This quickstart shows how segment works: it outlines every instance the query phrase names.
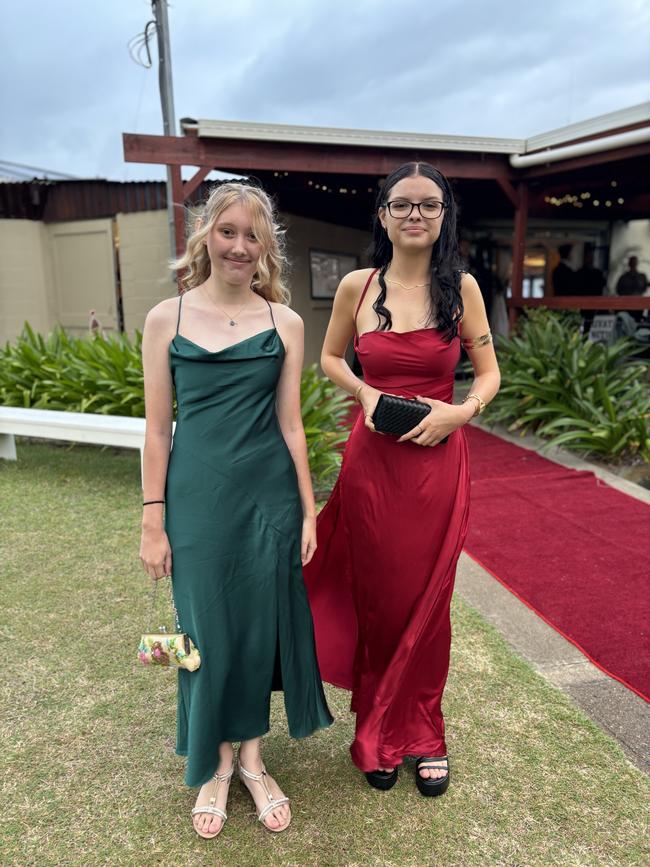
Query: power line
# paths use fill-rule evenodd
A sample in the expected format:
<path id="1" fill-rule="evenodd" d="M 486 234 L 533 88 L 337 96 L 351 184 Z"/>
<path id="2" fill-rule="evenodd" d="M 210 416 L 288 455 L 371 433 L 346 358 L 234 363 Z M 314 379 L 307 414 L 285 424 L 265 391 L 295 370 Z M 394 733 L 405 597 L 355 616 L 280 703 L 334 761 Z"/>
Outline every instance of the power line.
<path id="1" fill-rule="evenodd" d="M 2 159 L 0 157 L 0 172 L 7 172 L 19 176 L 23 176 L 29 173 L 37 173 L 56 180 L 80 180 L 79 177 L 58 171 L 16 162 Z"/>
<path id="2" fill-rule="evenodd" d="M 134 62 L 148 69 L 152 67 L 152 58 L 149 43 L 153 36 L 157 31 L 156 21 L 152 19 L 146 23 L 144 31 L 131 39 L 127 45 L 130 55 Z"/>

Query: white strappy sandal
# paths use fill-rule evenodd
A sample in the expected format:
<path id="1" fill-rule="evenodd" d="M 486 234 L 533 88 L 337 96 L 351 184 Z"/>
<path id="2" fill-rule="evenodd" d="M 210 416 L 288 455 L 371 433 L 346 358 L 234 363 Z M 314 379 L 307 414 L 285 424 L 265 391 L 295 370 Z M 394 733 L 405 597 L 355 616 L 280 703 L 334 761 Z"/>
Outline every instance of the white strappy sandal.
<path id="1" fill-rule="evenodd" d="M 194 807 L 191 811 L 192 818 L 197 815 L 202 814 L 206 814 L 215 815 L 223 820 L 218 832 L 211 834 L 207 834 L 198 830 L 192 821 L 194 829 L 199 836 L 205 839 L 212 839 L 218 835 L 222 831 L 227 819 L 227 813 L 216 806 L 216 803 L 220 785 L 223 783 L 229 783 L 233 775 L 234 769 L 234 763 L 230 770 L 224 774 L 216 774 L 211 778 L 214 782 L 210 798 L 207 804 Z"/>
<path id="2" fill-rule="evenodd" d="M 264 790 L 266 798 L 268 802 L 258 814 L 258 819 L 264 826 L 268 830 L 272 832 L 280 832 L 286 830 L 289 826 L 291 822 L 291 815 L 283 826 L 272 828 L 264 821 L 268 814 L 278 807 L 289 803 L 289 798 L 285 797 L 279 798 L 274 798 L 269 789 L 266 779 L 267 773 L 263 764 L 261 774 L 255 774 L 248 771 L 239 763 L 239 776 L 242 783 L 252 797 L 252 792 L 244 780 L 247 779 L 260 783 Z"/>

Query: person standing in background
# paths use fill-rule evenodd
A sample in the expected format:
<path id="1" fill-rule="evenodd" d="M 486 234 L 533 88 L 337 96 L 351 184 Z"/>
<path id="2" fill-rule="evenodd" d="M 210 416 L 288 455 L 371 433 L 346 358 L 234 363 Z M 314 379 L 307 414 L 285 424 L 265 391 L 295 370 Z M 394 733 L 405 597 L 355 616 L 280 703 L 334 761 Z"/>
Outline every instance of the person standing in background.
<path id="1" fill-rule="evenodd" d="M 560 257 L 560 261 L 553 271 L 552 276 L 553 291 L 556 296 L 569 296 L 575 294 L 575 273 L 569 262 L 572 248 L 571 244 L 563 244 L 558 249 Z"/>
<path id="2" fill-rule="evenodd" d="M 583 265 L 575 274 L 575 282 L 573 294 L 581 296 L 602 296 L 605 285 L 605 277 L 602 271 L 594 266 L 594 251 L 592 245 L 586 244 L 584 248 Z M 583 332 L 589 332 L 596 310 L 583 309 L 580 311 L 583 321 Z"/>
<path id="3" fill-rule="evenodd" d="M 638 296 L 643 295 L 648 285 L 646 273 L 638 271 L 638 257 L 633 255 L 629 257 L 628 264 L 628 270 L 619 277 L 616 286 L 616 293 L 621 296 Z"/>
<path id="4" fill-rule="evenodd" d="M 574 294 L 584 296 L 602 296 L 605 285 L 605 277 L 602 271 L 594 266 L 594 251 L 592 245 L 585 245 L 582 267 L 575 274 L 575 279 Z"/>

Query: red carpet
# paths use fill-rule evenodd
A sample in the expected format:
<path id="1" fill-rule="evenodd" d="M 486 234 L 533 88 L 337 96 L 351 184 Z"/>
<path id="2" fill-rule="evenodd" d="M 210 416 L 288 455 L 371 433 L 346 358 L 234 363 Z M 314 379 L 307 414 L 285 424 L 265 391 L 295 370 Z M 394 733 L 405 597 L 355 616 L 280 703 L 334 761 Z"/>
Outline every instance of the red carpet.
<path id="1" fill-rule="evenodd" d="M 465 546 L 469 555 L 604 671 L 650 702 L 650 577 L 649 554 L 650 506 L 611 487 L 598 479 L 593 473 L 568 469 L 479 429 L 467 425 L 472 482 L 469 536 Z"/>

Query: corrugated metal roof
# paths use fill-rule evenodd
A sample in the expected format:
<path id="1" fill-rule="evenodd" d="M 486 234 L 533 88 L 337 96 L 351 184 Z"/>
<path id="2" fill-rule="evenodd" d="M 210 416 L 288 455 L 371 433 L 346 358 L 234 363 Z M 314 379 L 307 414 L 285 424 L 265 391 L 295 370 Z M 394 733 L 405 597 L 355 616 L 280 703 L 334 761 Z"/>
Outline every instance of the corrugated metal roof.
<path id="1" fill-rule="evenodd" d="M 524 140 L 514 139 L 465 136 L 435 135 L 415 133 L 274 124 L 199 119 L 197 123 L 199 137 L 208 137 L 322 144 L 349 146 L 366 146 L 388 148 L 405 148 L 433 150 L 488 152 L 507 154 L 520 152 Z M 191 124 L 185 123 L 184 128 L 190 128 Z"/>
<path id="2" fill-rule="evenodd" d="M 438 151 L 455 151 L 512 154 L 523 154 L 540 149 L 598 135 L 602 133 L 650 122 L 650 101 L 641 104 L 576 123 L 524 139 L 447 135 L 325 127 L 259 123 L 210 119 L 182 119 L 183 130 L 196 130 L 200 137 L 353 146 L 366 146 L 386 148 L 408 148 Z"/>
<path id="3" fill-rule="evenodd" d="M 165 183 L 161 181 L 137 182 L 115 182 L 96 179 L 77 181 L 35 179 L 31 181 L 0 183 L 0 218 L 16 218 L 40 220 L 47 222 L 76 219 L 89 219 L 112 216 L 118 213 L 165 209 L 166 205 L 166 192 Z"/>

